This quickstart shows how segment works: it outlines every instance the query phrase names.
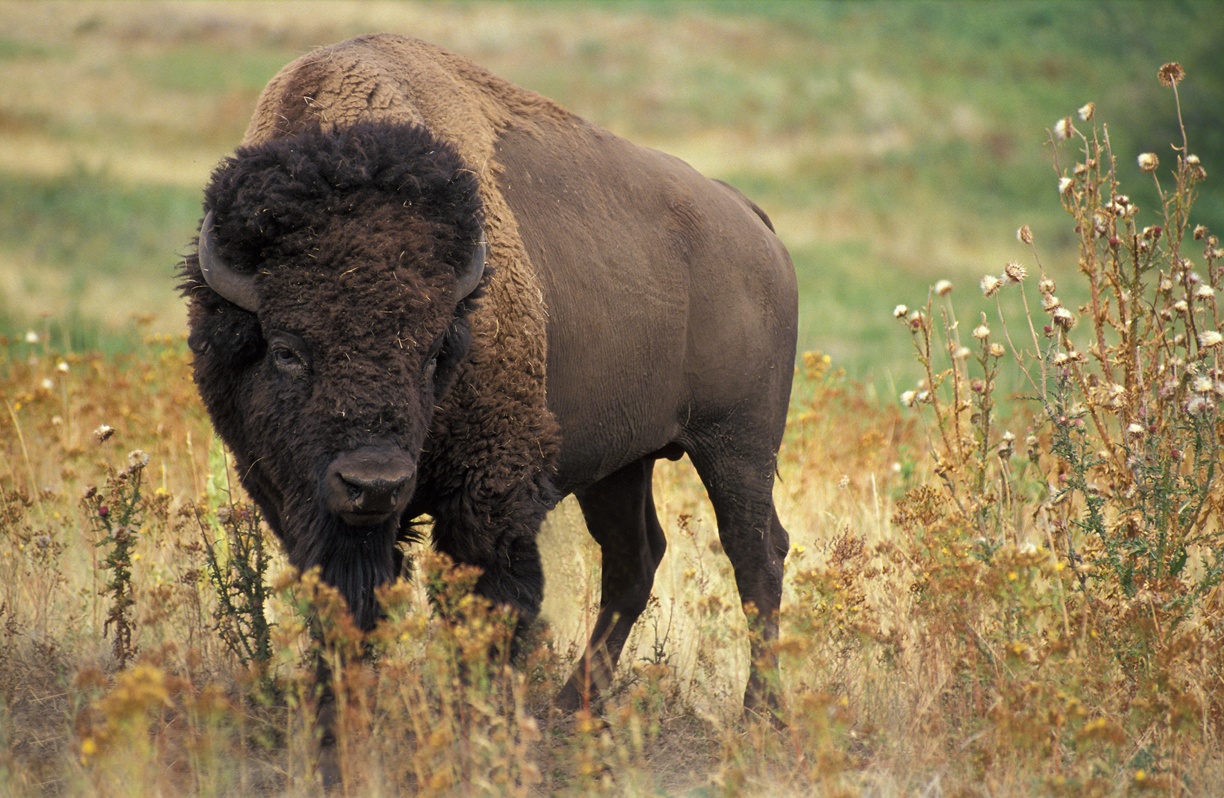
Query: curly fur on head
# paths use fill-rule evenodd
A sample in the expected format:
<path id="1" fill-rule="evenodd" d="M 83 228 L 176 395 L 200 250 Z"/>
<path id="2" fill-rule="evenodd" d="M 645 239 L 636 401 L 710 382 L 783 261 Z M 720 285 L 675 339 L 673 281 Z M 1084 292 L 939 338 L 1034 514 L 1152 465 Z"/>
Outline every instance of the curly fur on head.
<path id="1" fill-rule="evenodd" d="M 214 210 L 217 222 L 214 233 L 222 258 L 238 272 L 255 273 L 264 262 L 300 248 L 302 236 L 312 236 L 329 217 L 358 213 L 371 202 L 399 202 L 433 233 L 416 245 L 433 250 L 425 253 L 457 270 L 467 263 L 484 222 L 477 178 L 451 146 L 443 142 L 419 125 L 379 121 L 358 123 L 342 128 L 316 127 L 291 137 L 243 147 L 217 167 L 205 191 L 204 211 Z M 217 311 L 221 303 L 217 296 L 201 297 L 201 292 L 212 293 L 202 278 L 196 255 L 190 255 L 182 262 L 180 290 L 186 298 L 204 303 L 208 311 Z M 232 343 L 234 335 L 223 336 Z"/>
<path id="2" fill-rule="evenodd" d="M 470 255 L 470 246 L 458 251 L 456 243 L 476 241 L 481 223 L 477 179 L 452 148 L 418 125 L 383 122 L 361 122 L 345 128 L 319 129 L 258 145 L 242 147 L 216 170 L 205 194 L 205 208 L 215 211 L 219 224 L 218 242 L 223 252 L 233 252 L 256 258 L 278 242 L 318 223 L 320 210 L 329 214 L 352 213 L 371 198 L 399 201 L 414 214 L 448 234 L 435 240 L 441 249 L 432 254 L 457 267 Z M 238 268 L 254 264 L 237 262 Z"/>

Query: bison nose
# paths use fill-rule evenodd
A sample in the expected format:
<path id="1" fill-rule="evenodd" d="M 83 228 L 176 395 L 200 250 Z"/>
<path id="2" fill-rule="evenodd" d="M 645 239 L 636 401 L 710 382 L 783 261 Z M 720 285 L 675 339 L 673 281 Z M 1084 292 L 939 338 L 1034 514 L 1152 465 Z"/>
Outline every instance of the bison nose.
<path id="1" fill-rule="evenodd" d="M 344 487 L 345 497 L 355 511 L 368 514 L 386 514 L 393 510 L 398 500 L 399 491 L 405 486 L 407 479 L 403 478 L 393 481 L 383 479 L 365 480 L 341 472 L 337 477 Z"/>
<path id="2" fill-rule="evenodd" d="M 415 464 L 401 449 L 388 447 L 366 447 L 337 456 L 329 466 L 325 477 L 324 492 L 329 509 L 349 524 L 361 526 L 377 524 L 404 510 L 410 498 L 409 487 L 415 472 Z"/>

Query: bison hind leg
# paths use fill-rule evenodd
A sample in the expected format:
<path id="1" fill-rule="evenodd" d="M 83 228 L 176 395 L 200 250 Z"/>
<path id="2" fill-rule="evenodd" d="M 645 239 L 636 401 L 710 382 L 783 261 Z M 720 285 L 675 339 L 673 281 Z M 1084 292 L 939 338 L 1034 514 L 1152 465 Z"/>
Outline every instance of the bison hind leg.
<path id="1" fill-rule="evenodd" d="M 751 664 L 744 697 L 744 707 L 749 715 L 760 714 L 776 723 L 782 706 L 777 652 L 778 620 L 782 594 L 784 561 L 789 549 L 789 535 L 779 520 L 772 498 L 777 448 L 760 445 L 761 437 L 754 446 L 738 440 L 731 445 L 725 439 L 717 438 L 692 448 L 689 454 L 706 489 L 715 512 L 720 541 L 732 565 L 737 587 L 749 626 Z"/>
<path id="2" fill-rule="evenodd" d="M 654 506 L 652 490 L 653 457 L 647 457 L 627 465 L 602 480 L 575 493 L 590 533 L 600 545 L 602 553 L 601 593 L 600 609 L 584 656 L 556 699 L 557 708 L 572 712 L 587 707 L 610 684 L 619 657 L 634 623 L 647 606 L 653 585 L 655 572 L 664 555 L 666 543 Z"/>

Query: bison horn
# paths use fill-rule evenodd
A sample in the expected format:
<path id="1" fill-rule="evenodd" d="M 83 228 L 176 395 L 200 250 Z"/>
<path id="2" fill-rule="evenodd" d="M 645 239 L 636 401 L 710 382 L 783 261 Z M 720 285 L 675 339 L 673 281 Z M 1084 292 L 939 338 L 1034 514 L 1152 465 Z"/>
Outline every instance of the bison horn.
<path id="1" fill-rule="evenodd" d="M 213 239 L 214 212 L 209 210 L 203 221 L 198 241 L 198 259 L 203 278 L 210 288 L 222 297 L 243 309 L 254 313 L 258 312 L 259 302 L 253 275 L 245 275 L 236 271 L 218 256 Z"/>
<path id="2" fill-rule="evenodd" d="M 485 268 L 488 248 L 486 239 L 482 230 L 478 241 L 471 257 L 463 269 L 457 274 L 456 297 L 458 302 L 469 296 L 478 286 L 482 278 Z"/>

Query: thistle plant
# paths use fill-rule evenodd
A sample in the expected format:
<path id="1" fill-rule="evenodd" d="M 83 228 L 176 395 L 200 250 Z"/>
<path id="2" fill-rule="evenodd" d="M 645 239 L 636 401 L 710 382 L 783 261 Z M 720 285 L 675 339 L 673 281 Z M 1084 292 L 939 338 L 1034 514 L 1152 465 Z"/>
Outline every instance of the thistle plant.
<path id="1" fill-rule="evenodd" d="M 1108 688 L 1128 695 L 1127 729 L 1153 749 L 1221 708 L 1221 696 L 1188 688 L 1196 663 L 1216 658 L 1208 629 L 1220 622 L 1213 591 L 1224 576 L 1224 536 L 1219 468 L 1224 344 L 1216 300 L 1224 274 L 1219 238 L 1190 219 L 1197 193 L 1207 174 L 1181 122 L 1178 86 L 1186 74 L 1179 64 L 1165 64 L 1157 74 L 1176 102 L 1179 134 L 1166 166 L 1155 152 L 1119 157 L 1092 102 L 1056 122 L 1049 134 L 1059 201 L 1073 222 L 1083 305 L 1072 310 L 1059 296 L 1058 284 L 1043 268 L 1034 232 L 1025 225 L 1016 234 L 1032 258 L 1032 270 L 1017 261 L 982 279 L 981 291 L 995 302 L 995 319 L 983 316 L 963 342 L 946 282 L 934 287 L 924 309 L 897 308 L 895 315 L 909 326 L 925 379 L 901 400 L 928 413 L 931 448 L 949 512 L 927 494 L 921 515 L 915 496 L 901 503 L 897 522 L 904 530 L 995 567 L 1024 553 L 1035 579 L 1023 595 L 1005 586 L 1025 583 L 1024 570 L 1015 567 L 964 617 L 978 648 L 994 662 L 1000 652 L 1028 651 L 1018 662 L 1042 662 L 1052 655 L 1102 656 L 1099 684 L 1083 687 L 1099 702 Z M 997 400 L 999 369 L 1013 366 L 1022 387 L 1018 406 Z M 1123 191 L 1122 178 L 1151 180 L 1157 206 L 1145 209 Z M 1010 324 L 999 298 L 1006 291 L 1018 292 L 1024 317 Z M 1050 615 L 1029 625 L 1029 637 L 1012 620 Z M 990 569 L 974 577 L 974 590 L 990 584 Z M 1049 733 L 1074 747 L 1061 724 Z M 1006 425 L 1026 430 L 1023 447 Z M 1001 609 L 992 621 L 983 616 L 983 605 Z M 1007 721 L 1016 729 L 1022 701 Z M 925 575 L 938 573 L 938 563 L 926 562 Z M 1011 642 L 993 646 L 992 633 Z M 1008 706 L 1005 689 L 996 716 Z"/>
<path id="2" fill-rule="evenodd" d="M 252 505 L 241 504 L 227 505 L 217 508 L 214 518 L 220 534 L 205 521 L 206 509 L 195 508 L 208 577 L 216 593 L 217 605 L 214 612 L 215 628 L 225 645 L 244 665 L 254 668 L 260 677 L 265 677 L 273 655 L 271 628 L 266 612 L 271 596 L 267 575 L 270 559 L 258 513 Z"/>
<path id="3" fill-rule="evenodd" d="M 1033 385 L 1061 480 L 1050 495 L 1051 518 L 1070 557 L 1080 548 L 1111 572 L 1113 582 L 1129 600 L 1142 593 L 1174 614 L 1167 634 L 1224 574 L 1218 512 L 1219 400 L 1224 394 L 1220 364 L 1221 336 L 1215 296 L 1221 281 L 1219 240 L 1203 226 L 1191 227 L 1190 212 L 1206 172 L 1190 147 L 1177 103 L 1181 141 L 1172 146 L 1176 163 L 1163 180 L 1156 153 L 1139 154 L 1136 167 L 1151 179 L 1160 204 L 1151 220 L 1121 189 L 1118 164 L 1105 126 L 1082 132 L 1068 119 L 1062 120 L 1062 136 L 1077 149 L 1074 166 L 1065 167 L 1059 146 L 1054 147 L 1061 203 L 1074 220 L 1079 240 L 1079 268 L 1089 287 L 1082 334 L 1076 330 L 1076 317 L 1059 302 L 1052 279 L 1041 281 L 1042 306 L 1050 320 L 1032 341 L 1041 358 L 1025 372 Z M 1166 64 L 1159 72 L 1160 82 L 1176 93 L 1185 71 L 1178 64 Z M 1095 109 L 1086 105 L 1080 117 L 1091 123 Z"/>
<path id="4" fill-rule="evenodd" d="M 127 468 L 110 475 L 103 489 L 89 488 L 83 500 L 89 522 L 99 539 L 95 545 L 109 547 L 103 565 L 111 572 L 103 592 L 110 600 L 103 628 L 104 634 L 112 635 L 112 650 L 120 669 L 124 668 L 135 654 L 133 635 L 135 624 L 132 573 L 133 556 L 146 505 L 141 492 L 142 473 L 149 460 L 149 454 L 137 449 L 129 454 Z M 98 438 L 109 437 L 110 428 Z"/>

